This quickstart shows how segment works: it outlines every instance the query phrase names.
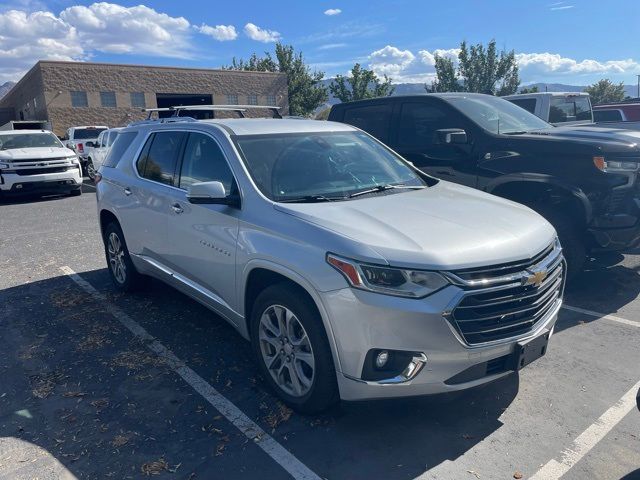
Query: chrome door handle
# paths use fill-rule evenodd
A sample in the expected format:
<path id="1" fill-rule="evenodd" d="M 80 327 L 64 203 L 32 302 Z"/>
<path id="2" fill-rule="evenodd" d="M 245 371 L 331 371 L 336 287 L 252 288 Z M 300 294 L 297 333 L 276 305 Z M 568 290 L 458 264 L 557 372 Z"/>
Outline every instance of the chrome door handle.
<path id="1" fill-rule="evenodd" d="M 171 205 L 171 207 L 176 214 L 179 214 L 183 212 L 184 211 L 180 204 L 176 203 L 175 203 Z"/>
<path id="2" fill-rule="evenodd" d="M 129 187 L 125 187 L 124 190 L 125 195 L 129 196 L 130 194 L 131 196 L 132 192 L 130 188 Z"/>

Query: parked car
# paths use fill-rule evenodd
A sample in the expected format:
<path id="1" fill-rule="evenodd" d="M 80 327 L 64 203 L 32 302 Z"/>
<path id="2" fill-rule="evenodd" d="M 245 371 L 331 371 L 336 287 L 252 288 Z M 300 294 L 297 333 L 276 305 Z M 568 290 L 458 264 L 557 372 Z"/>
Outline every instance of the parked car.
<path id="1" fill-rule="evenodd" d="M 103 163 L 106 156 L 118 133 L 121 128 L 115 128 L 102 131 L 95 142 L 89 141 L 85 143 L 85 147 L 87 156 L 86 172 L 91 180 L 95 180 L 95 174 Z"/>
<path id="2" fill-rule="evenodd" d="M 173 119 L 168 123 L 152 121 L 121 129 L 97 177 L 98 211 L 110 275 L 116 287 L 125 292 L 138 286 L 146 274 L 163 280 L 222 315 L 253 345 L 253 352 L 266 381 L 288 405 L 307 412 L 325 409 L 340 398 L 350 400 L 407 396 L 460 390 L 494 380 L 544 355 L 563 298 L 564 259 L 552 225 L 527 207 L 426 175 L 369 135 L 345 124 L 291 119 L 225 119 L 201 121 Z"/>
<path id="3" fill-rule="evenodd" d="M 589 93 L 571 92 L 539 92 L 527 94 L 518 94 L 501 97 L 532 113 L 542 119 L 557 126 L 603 127 L 622 130 L 614 133 L 629 134 L 623 130 L 640 130 L 640 104 L 637 104 L 638 110 L 632 104 L 592 106 Z"/>
<path id="4" fill-rule="evenodd" d="M 510 95 L 501 97 L 521 107 L 540 118 L 554 125 L 586 124 L 593 123 L 592 107 L 589 94 L 577 92 L 537 92 L 539 93 L 519 94 Z"/>
<path id="5" fill-rule="evenodd" d="M 389 97 L 334 105 L 328 119 L 354 125 L 370 133 L 431 175 L 476 188 L 529 206 L 550 221 L 557 230 L 568 262 L 570 275 L 580 271 L 585 261 L 586 253 L 594 249 L 624 250 L 640 241 L 640 191 L 638 177 L 640 150 L 637 138 L 612 134 L 610 129 L 571 127 L 554 127 L 532 114 L 503 99 L 487 95 L 460 93 L 444 93 Z"/>
<path id="6" fill-rule="evenodd" d="M 87 156 L 88 150 L 86 147 L 86 142 L 95 142 L 97 139 L 100 133 L 109 128 L 106 126 L 79 126 L 69 128 L 66 133 L 64 144 L 75 152 L 80 160 L 82 165 L 83 173 L 87 174 Z"/>
<path id="7" fill-rule="evenodd" d="M 58 138 L 49 131 L 41 130 L 6 130 L 0 132 L 0 194 L 39 193 L 48 193 L 67 192 L 73 195 L 81 195 L 82 178 L 80 163 L 75 153 L 63 145 Z"/>

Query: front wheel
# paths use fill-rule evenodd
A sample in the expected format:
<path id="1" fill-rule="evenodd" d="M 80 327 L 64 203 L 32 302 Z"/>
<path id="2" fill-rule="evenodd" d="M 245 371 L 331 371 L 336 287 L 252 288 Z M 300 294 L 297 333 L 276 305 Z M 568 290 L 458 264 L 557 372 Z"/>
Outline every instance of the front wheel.
<path id="1" fill-rule="evenodd" d="M 564 256 L 567 264 L 567 278 L 572 279 L 578 276 L 583 270 L 586 261 L 587 253 L 585 242 L 585 236 L 582 230 L 576 224 L 574 220 L 567 215 L 546 209 L 539 209 L 539 213 L 552 224 L 556 231 L 562 247 Z"/>
<path id="2" fill-rule="evenodd" d="M 282 400 L 296 410 L 305 413 L 316 413 L 327 409 L 338 401 L 336 378 L 331 352 L 321 319 L 314 305 L 296 288 L 284 282 L 269 287 L 259 294 L 252 309 L 251 322 L 251 335 L 252 345 L 259 368 L 267 382 Z"/>
<path id="3" fill-rule="evenodd" d="M 89 158 L 86 165 L 86 171 L 88 176 L 92 182 L 95 182 L 95 178 L 96 172 L 94 165 L 91 158 Z"/>

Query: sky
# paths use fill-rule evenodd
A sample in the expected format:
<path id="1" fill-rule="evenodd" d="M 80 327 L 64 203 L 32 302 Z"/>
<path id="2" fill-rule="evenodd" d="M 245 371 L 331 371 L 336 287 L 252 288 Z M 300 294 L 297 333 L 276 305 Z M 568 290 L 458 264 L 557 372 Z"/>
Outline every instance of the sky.
<path id="1" fill-rule="evenodd" d="M 538 82 L 586 85 L 603 78 L 634 85 L 640 72 L 640 44 L 637 37 L 637 20 L 640 16 L 640 0 L 584 0 L 548 1 L 458 0 L 454 1 L 408 0 L 239 0 L 231 1 L 209 0 L 146 0 L 97 3 L 61 0 L 3 0 L 0 4 L 0 81 L 17 80 L 39 59 L 50 59 L 214 68 L 229 64 L 233 57 L 242 58 L 272 50 L 276 41 L 294 45 L 312 68 L 323 71 L 327 77 L 347 73 L 356 61 L 382 75 L 386 74 L 396 83 L 413 82 L 430 83 L 434 77 L 434 54 L 456 57 L 461 40 L 474 44 L 495 39 L 499 49 L 515 50 L 523 84 Z"/>

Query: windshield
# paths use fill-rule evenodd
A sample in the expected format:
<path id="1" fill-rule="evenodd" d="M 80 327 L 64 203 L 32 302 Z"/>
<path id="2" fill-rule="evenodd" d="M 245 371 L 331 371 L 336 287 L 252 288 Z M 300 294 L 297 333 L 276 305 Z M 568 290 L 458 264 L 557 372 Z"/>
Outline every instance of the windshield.
<path id="1" fill-rule="evenodd" d="M 250 174 L 260 190 L 265 196 L 275 201 L 284 201 L 307 197 L 342 198 L 357 192 L 384 185 L 424 186 L 425 182 L 402 160 L 363 132 L 313 132 L 315 133 L 257 135 L 236 137 L 236 143 L 241 151 Z"/>
<path id="2" fill-rule="evenodd" d="M 585 96 L 572 95 L 564 97 L 552 97 L 550 105 L 549 121 L 556 123 L 578 121 L 592 121 L 591 106 L 589 97 Z"/>
<path id="3" fill-rule="evenodd" d="M 88 128 L 84 129 L 76 129 L 73 134 L 74 140 L 79 140 L 92 139 L 97 138 L 102 131 L 107 130 L 104 128 Z"/>
<path id="4" fill-rule="evenodd" d="M 50 133 L 34 133 L 32 134 L 6 134 L 0 135 L 0 150 L 5 150 L 25 148 L 52 147 L 62 148 L 63 146 L 56 136 Z"/>
<path id="5" fill-rule="evenodd" d="M 484 96 L 460 96 L 444 97 L 444 99 L 457 108 L 481 127 L 492 133 L 500 134 L 519 133 L 549 128 L 552 126 L 524 109 L 506 100 L 488 95 Z"/>

